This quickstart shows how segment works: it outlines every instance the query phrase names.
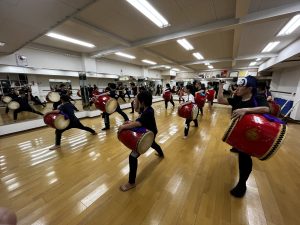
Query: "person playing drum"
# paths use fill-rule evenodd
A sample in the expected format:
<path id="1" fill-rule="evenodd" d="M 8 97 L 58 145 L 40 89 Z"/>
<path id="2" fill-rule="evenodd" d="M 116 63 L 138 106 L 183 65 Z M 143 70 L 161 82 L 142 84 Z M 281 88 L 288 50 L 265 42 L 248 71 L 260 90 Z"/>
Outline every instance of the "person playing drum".
<path id="1" fill-rule="evenodd" d="M 116 90 L 116 85 L 114 83 L 110 83 L 109 85 L 110 86 L 105 89 L 105 94 L 107 94 L 111 97 L 116 99 L 117 101 Z M 110 129 L 110 125 L 109 114 L 105 112 L 103 112 L 102 117 L 104 119 L 105 127 L 101 129 L 103 130 L 107 130 Z M 123 117 L 125 121 L 127 121 L 129 120 L 128 116 L 124 113 L 120 107 L 120 105 L 118 104 L 116 109 L 116 113 L 117 112 Z"/>
<path id="2" fill-rule="evenodd" d="M 153 142 L 151 146 L 157 153 L 158 156 L 162 158 L 164 157 L 164 154 L 161 148 L 155 141 L 155 137 L 158 132 L 154 114 L 154 110 L 151 105 L 152 105 L 152 95 L 150 92 L 146 91 L 141 91 L 137 96 L 137 100 L 141 109 L 142 108 L 144 109 L 138 119 L 134 122 L 127 123 L 119 127 L 119 131 L 123 130 L 124 129 L 131 129 L 137 127 L 144 127 L 154 133 L 154 138 Z M 127 191 L 132 188 L 136 186 L 135 182 L 136 178 L 136 174 L 137 170 L 139 153 L 133 150 L 129 156 L 129 169 L 130 167 L 129 175 L 129 179 L 128 183 L 125 184 L 120 186 L 121 191 Z"/>
<path id="3" fill-rule="evenodd" d="M 186 84 L 185 91 L 187 95 L 183 96 L 183 99 L 185 103 L 182 104 L 191 103 L 195 103 L 194 97 L 191 92 L 192 92 L 193 86 L 189 84 L 187 86 Z M 184 134 L 183 138 L 186 139 L 188 135 L 189 130 L 191 121 L 193 121 L 195 125 L 195 127 L 198 127 L 198 123 L 197 119 L 192 120 L 191 118 L 187 118 L 185 123 Z"/>
<path id="4" fill-rule="evenodd" d="M 231 105 L 233 109 L 232 118 L 243 117 L 245 114 L 254 113 L 258 114 L 269 113 L 269 108 L 265 98 L 261 98 L 260 96 L 257 96 L 257 81 L 255 77 L 251 76 L 246 77 L 238 80 L 238 86 L 236 91 L 236 95 L 232 98 L 224 98 L 223 93 L 223 84 L 221 83 L 219 84 L 218 99 L 218 104 Z M 238 151 L 239 173 L 239 180 L 237 184 L 230 192 L 234 197 L 242 197 L 245 195 L 247 187 L 246 186 L 246 182 L 252 170 L 252 160 L 250 155 L 241 152 L 237 150 Z"/>
<path id="5" fill-rule="evenodd" d="M 167 91 L 172 92 L 169 82 L 168 84 L 167 82 L 165 92 L 169 92 Z M 173 96 L 172 95 L 170 100 L 169 100 L 173 106 L 174 109 L 175 105 L 175 104 L 173 100 Z M 165 100 L 165 107 L 167 110 L 168 104 L 168 100 Z"/>
<path id="6" fill-rule="evenodd" d="M 57 129 L 55 131 L 56 136 L 56 140 L 55 145 L 50 148 L 49 150 L 55 150 L 60 149 L 61 139 L 61 137 L 63 132 L 72 128 L 76 128 L 88 131 L 92 134 L 95 135 L 97 134 L 96 131 L 89 127 L 83 125 L 75 115 L 74 111 L 75 109 L 74 105 L 69 102 L 69 96 L 65 95 L 63 95 L 62 94 L 61 99 L 62 104 L 58 106 L 58 110 L 55 110 L 48 113 L 61 113 L 65 115 L 65 116 L 69 118 L 70 122 L 69 126 L 66 128 L 61 130 Z"/>

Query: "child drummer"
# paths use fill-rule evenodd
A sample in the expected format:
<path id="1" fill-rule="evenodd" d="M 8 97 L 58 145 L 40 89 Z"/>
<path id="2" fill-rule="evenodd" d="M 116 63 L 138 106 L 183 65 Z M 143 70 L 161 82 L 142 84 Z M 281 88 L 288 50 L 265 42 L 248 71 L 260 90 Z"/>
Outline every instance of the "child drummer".
<path id="1" fill-rule="evenodd" d="M 164 156 L 163 152 L 161 148 L 155 141 L 155 137 L 158 131 L 157 128 L 154 114 L 154 110 L 151 105 L 152 105 L 152 95 L 151 93 L 146 91 L 141 91 L 137 96 L 137 100 L 139 104 L 140 109 L 143 109 L 142 113 L 136 121 L 127 123 L 119 127 L 119 132 L 124 129 L 131 129 L 137 127 L 144 127 L 154 133 L 154 138 L 153 142 L 151 146 L 157 153 L 159 157 L 163 158 Z M 139 153 L 133 150 L 129 156 L 129 165 L 130 169 L 129 174 L 129 179 L 128 183 L 125 184 L 120 186 L 121 191 L 127 191 L 135 187 L 136 174 L 137 170 Z"/>

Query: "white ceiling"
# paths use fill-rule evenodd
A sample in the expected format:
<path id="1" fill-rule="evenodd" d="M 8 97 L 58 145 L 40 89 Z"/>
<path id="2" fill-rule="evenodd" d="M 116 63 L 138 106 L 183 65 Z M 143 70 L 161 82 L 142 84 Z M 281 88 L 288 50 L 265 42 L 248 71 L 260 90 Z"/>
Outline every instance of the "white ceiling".
<path id="1" fill-rule="evenodd" d="M 174 1 L 148 0 L 169 22 L 171 26 L 160 29 L 124 0 L 56 0 L 48 1 L 26 0 L 1 0 L 0 5 L 0 41 L 7 42 L 5 46 L 0 48 L 0 54 L 10 54 L 28 44 L 71 51 L 77 54 L 83 53 L 100 57 L 146 66 L 141 60 L 146 59 L 154 61 L 161 65 L 168 65 L 196 71 L 207 70 L 203 63 L 208 61 L 217 69 L 245 68 L 259 56 L 266 60 L 300 37 L 300 28 L 291 36 L 283 38 L 275 37 L 278 32 L 291 17 L 300 12 L 300 0 L 294 0 L 172 0 Z M 92 43 L 97 47 L 87 48 L 54 39 L 43 35 L 49 31 L 54 32 Z M 276 40 L 282 41 L 270 54 L 260 54 L 267 43 Z M 185 37 L 194 47 L 194 51 L 185 51 L 175 40 Z M 137 56 L 133 61 L 114 54 L 117 50 Z M 199 52 L 204 56 L 204 60 L 200 61 L 193 57 L 192 52 Z"/>

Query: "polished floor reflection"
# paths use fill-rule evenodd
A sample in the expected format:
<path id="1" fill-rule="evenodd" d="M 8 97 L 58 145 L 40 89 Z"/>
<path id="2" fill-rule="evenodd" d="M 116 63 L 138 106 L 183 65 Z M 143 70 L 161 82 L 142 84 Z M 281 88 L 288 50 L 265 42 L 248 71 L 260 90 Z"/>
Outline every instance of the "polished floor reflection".
<path id="1" fill-rule="evenodd" d="M 237 199 L 230 196 L 229 191 L 236 181 L 237 175 L 237 156 L 229 151 L 230 147 L 221 141 L 223 134 L 229 123 L 230 109 L 216 104 L 211 112 L 205 108 L 203 117 L 199 117 L 199 128 L 191 126 L 188 138 L 183 140 L 184 119 L 178 117 L 176 111 L 171 109 L 165 110 L 163 102 L 154 104 L 159 132 L 156 138 L 165 153 L 165 159 L 159 159 L 151 149 L 139 158 L 139 165 L 137 177 L 137 187 L 125 193 L 118 190 L 120 185 L 127 181 L 128 171 L 128 149 L 117 138 L 117 125 L 122 124 L 122 118 L 118 113 L 111 116 L 111 130 L 105 132 L 100 130 L 104 126 L 102 118 L 82 119 L 82 123 L 91 127 L 99 132 L 96 137 L 82 130 L 72 129 L 64 133 L 61 151 L 49 151 L 48 148 L 54 144 L 54 129 L 42 128 L 7 136 L 0 138 L 0 206 L 9 207 L 17 213 L 19 224 L 61 224 L 74 225 L 78 224 L 113 225 L 156 225 L 160 224 L 169 225 L 179 224 L 230 225 L 295 225 L 300 224 L 298 192 L 300 192 L 300 152 L 299 125 L 290 124 L 286 140 L 276 155 L 268 161 L 254 160 L 253 172 L 247 184 L 248 190 L 244 199 Z M 124 110 L 133 121 L 138 115 L 129 114 L 129 110 Z"/>

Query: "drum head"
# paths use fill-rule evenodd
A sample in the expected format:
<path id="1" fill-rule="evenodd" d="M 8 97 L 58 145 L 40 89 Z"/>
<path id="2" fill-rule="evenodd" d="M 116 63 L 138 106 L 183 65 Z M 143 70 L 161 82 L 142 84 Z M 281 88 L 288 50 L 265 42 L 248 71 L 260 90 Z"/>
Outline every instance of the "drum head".
<path id="1" fill-rule="evenodd" d="M 64 129 L 68 127 L 70 123 L 70 120 L 68 119 L 66 120 L 63 115 L 58 115 L 55 120 L 54 123 L 54 127 L 55 125 L 56 129 L 60 130 Z"/>
<path id="2" fill-rule="evenodd" d="M 49 100 L 52 102 L 56 102 L 60 101 L 60 96 L 58 92 L 50 92 L 48 95 Z"/>
<path id="3" fill-rule="evenodd" d="M 8 108 L 12 110 L 16 110 L 16 109 L 20 108 L 20 104 L 19 103 L 15 101 L 12 101 L 8 103 Z"/>
<path id="4" fill-rule="evenodd" d="M 3 102 L 7 104 L 12 101 L 12 98 L 9 96 L 3 96 L 2 99 Z"/>
<path id="5" fill-rule="evenodd" d="M 193 120 L 197 119 L 198 113 L 198 109 L 197 105 L 194 104 L 193 106 L 192 113 L 192 118 Z"/>
<path id="6" fill-rule="evenodd" d="M 144 154 L 151 146 L 154 140 L 154 133 L 150 131 L 147 131 L 140 140 L 137 145 L 137 150 L 140 154 Z"/>
<path id="7" fill-rule="evenodd" d="M 110 98 L 107 102 L 105 106 L 105 111 L 109 114 L 113 114 L 111 113 L 115 112 L 116 108 L 117 108 L 118 104 L 117 100 L 113 98 Z"/>

